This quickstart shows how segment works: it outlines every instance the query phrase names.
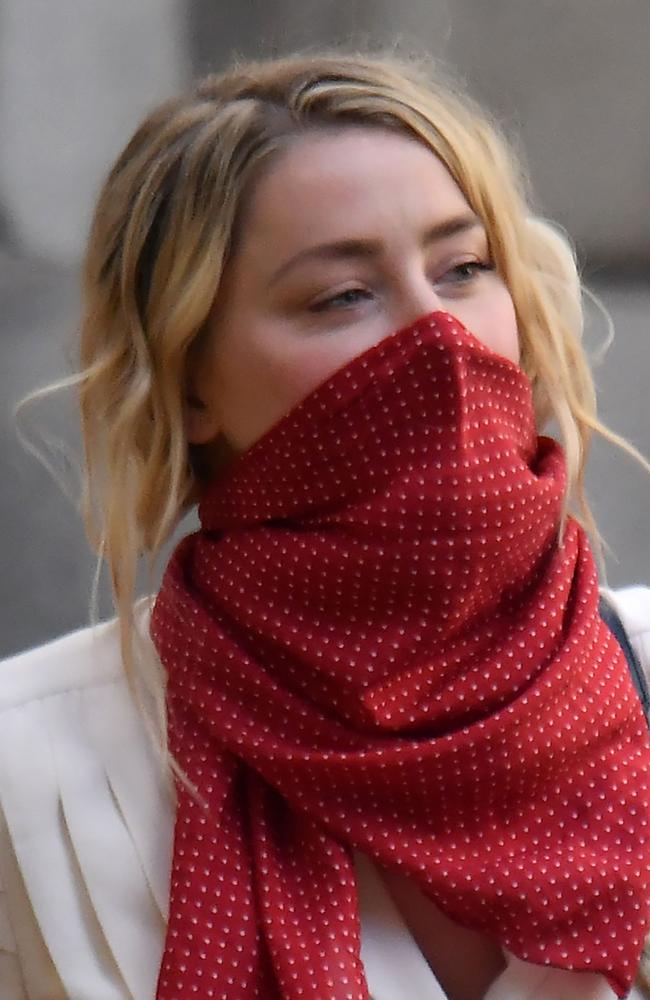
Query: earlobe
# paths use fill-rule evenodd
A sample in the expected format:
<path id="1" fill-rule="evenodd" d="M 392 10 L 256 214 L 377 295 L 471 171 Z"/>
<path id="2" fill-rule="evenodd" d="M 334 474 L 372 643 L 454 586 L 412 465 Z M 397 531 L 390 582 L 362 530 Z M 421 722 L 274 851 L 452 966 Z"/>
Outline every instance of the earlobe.
<path id="1" fill-rule="evenodd" d="M 185 416 L 186 436 L 189 444 L 199 445 L 208 443 L 216 438 L 220 429 L 215 415 L 206 404 L 193 394 L 186 396 Z"/>

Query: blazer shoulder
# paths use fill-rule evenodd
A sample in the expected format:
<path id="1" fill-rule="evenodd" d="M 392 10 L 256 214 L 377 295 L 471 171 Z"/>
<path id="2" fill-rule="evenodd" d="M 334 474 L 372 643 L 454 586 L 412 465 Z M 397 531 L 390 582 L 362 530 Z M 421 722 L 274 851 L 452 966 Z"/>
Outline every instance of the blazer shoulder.
<path id="1" fill-rule="evenodd" d="M 124 675 L 120 647 L 119 623 L 116 617 L 74 631 L 0 661 L 0 711 L 71 690 L 113 682 Z M 146 635 L 150 607 L 147 598 L 140 598 L 135 605 L 136 626 L 141 634 Z"/>
<path id="2" fill-rule="evenodd" d="M 627 633 L 630 638 L 635 638 L 646 633 L 650 633 L 650 587 L 643 585 L 631 585 L 616 589 L 602 588 L 602 592 L 609 597 L 620 614 Z"/>
<path id="3" fill-rule="evenodd" d="M 608 597 L 618 612 L 629 640 L 639 660 L 648 681 L 650 681 L 650 587 L 639 585 L 632 585 L 614 590 L 602 588 L 602 592 Z"/>

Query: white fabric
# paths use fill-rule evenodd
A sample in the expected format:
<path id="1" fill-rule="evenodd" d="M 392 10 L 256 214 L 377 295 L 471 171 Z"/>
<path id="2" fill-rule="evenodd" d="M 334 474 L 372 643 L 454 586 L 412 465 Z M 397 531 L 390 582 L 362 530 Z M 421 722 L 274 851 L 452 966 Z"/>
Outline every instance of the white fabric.
<path id="1" fill-rule="evenodd" d="M 165 929 L 174 814 L 172 796 L 122 672 L 116 620 L 87 628 L 0 663 L 0 999 L 7 1000 L 153 1000 Z M 362 956 L 373 1000 L 446 1000 L 446 996 L 413 939 L 373 863 L 359 854 L 356 859 L 362 930 Z M 507 953 L 508 966 L 489 989 L 483 1000 L 615 1000 L 603 977 L 528 964 Z M 632 587 L 611 593 L 647 675 L 650 671 L 650 588 Z"/>

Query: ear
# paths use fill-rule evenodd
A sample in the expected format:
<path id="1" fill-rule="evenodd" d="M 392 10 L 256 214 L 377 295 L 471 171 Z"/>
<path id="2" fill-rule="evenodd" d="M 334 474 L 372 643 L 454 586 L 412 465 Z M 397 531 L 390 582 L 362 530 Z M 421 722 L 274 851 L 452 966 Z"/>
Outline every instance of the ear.
<path id="1" fill-rule="evenodd" d="M 188 443 L 198 445 L 205 444 L 215 439 L 219 433 L 219 423 L 216 415 L 211 408 L 194 394 L 190 392 L 186 397 L 185 404 L 185 419 L 186 435 Z"/>
<path id="2" fill-rule="evenodd" d="M 214 394 L 211 390 L 211 381 L 209 377 L 209 361 L 206 357 L 206 350 L 210 343 L 200 334 L 190 345 L 186 361 L 184 384 L 184 414 L 186 437 L 189 444 L 198 445 L 207 444 L 218 436 L 220 429 L 218 416 L 214 402 Z"/>

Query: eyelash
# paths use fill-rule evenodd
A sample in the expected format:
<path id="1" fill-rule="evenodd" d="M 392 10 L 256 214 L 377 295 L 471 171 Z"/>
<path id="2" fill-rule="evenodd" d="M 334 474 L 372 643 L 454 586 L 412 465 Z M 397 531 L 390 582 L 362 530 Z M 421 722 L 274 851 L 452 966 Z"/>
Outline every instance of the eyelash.
<path id="1" fill-rule="evenodd" d="M 462 269 L 471 269 L 472 274 L 462 277 L 459 275 L 460 280 L 455 283 L 463 285 L 468 284 L 480 276 L 481 273 L 493 271 L 495 265 L 478 261 L 465 261 L 453 266 L 449 271 L 457 273 Z M 336 308 L 336 303 L 347 295 L 360 293 L 364 294 L 368 294 L 365 289 L 359 288 L 349 288 L 335 295 L 315 303 L 310 307 L 310 311 L 317 312 L 324 311 L 330 308 Z M 353 307 L 356 303 L 345 302 L 342 307 Z"/>

